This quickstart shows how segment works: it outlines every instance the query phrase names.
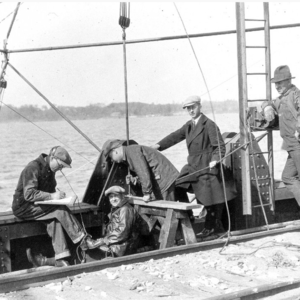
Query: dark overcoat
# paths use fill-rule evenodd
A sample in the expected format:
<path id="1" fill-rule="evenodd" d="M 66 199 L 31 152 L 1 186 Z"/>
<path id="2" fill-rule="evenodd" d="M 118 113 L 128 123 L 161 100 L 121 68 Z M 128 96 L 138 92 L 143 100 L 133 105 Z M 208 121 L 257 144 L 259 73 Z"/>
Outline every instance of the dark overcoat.
<path id="1" fill-rule="evenodd" d="M 131 171 L 135 172 L 139 178 L 142 188 L 143 194 L 149 194 L 153 193 L 157 199 L 163 199 L 162 195 L 175 181 L 179 175 L 179 173 L 173 164 L 162 154 L 158 151 L 154 149 L 147 146 L 137 145 L 128 145 L 130 146 L 123 147 L 124 155 L 123 159 L 126 161 Z"/>
<path id="2" fill-rule="evenodd" d="M 188 154 L 189 154 L 187 158 L 188 164 L 183 167 L 177 180 L 175 185 L 188 188 L 191 184 L 197 199 L 204 205 L 207 206 L 225 202 L 222 180 L 220 173 L 219 163 L 216 167 L 209 169 L 209 163 L 212 161 L 219 161 L 225 154 L 226 150 L 224 142 L 219 129 L 215 123 L 203 114 L 202 114 L 194 130 L 192 130 L 192 121 L 190 120 L 179 129 L 158 142 L 160 146 L 159 150 L 162 151 L 186 139 Z M 200 171 L 195 174 L 184 178 L 187 175 L 195 172 Z"/>

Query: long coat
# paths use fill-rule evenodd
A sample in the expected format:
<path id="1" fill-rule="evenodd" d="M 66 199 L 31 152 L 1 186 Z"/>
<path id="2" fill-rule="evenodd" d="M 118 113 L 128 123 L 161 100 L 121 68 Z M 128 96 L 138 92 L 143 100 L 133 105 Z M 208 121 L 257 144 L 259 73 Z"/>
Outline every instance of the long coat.
<path id="1" fill-rule="evenodd" d="M 219 165 L 209 170 L 209 163 L 212 161 L 219 161 L 225 154 L 225 145 L 219 129 L 215 123 L 203 114 L 202 114 L 194 130 L 192 130 L 192 121 L 190 120 L 179 129 L 158 142 L 160 146 L 159 150 L 162 151 L 184 140 L 185 138 L 189 155 L 187 159 L 188 164 L 183 167 L 177 180 L 176 185 L 181 187 L 188 188 L 191 184 L 196 197 L 203 205 L 207 206 L 225 202 L 222 181 L 220 173 Z M 203 170 L 193 175 L 189 176 L 185 179 L 180 180 L 180 178 L 199 170 Z"/>

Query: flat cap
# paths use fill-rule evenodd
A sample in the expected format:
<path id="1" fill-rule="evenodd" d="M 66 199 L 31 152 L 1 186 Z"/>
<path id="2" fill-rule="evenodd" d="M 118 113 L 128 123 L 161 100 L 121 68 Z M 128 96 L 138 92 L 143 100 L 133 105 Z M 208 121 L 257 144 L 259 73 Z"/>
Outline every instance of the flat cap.
<path id="1" fill-rule="evenodd" d="M 125 189 L 119 186 L 112 186 L 105 191 L 105 196 L 106 196 L 112 193 L 119 194 L 123 194 L 125 193 Z"/>
<path id="2" fill-rule="evenodd" d="M 201 98 L 199 96 L 193 95 L 195 96 L 191 96 L 186 99 L 183 103 L 182 107 L 184 108 L 188 106 L 195 105 L 193 104 L 199 103 L 200 105 L 201 101 Z"/>
<path id="3" fill-rule="evenodd" d="M 123 144 L 123 141 L 116 139 L 110 139 L 112 140 L 107 140 L 103 145 L 102 149 L 104 153 L 104 156 L 107 158 L 109 154 L 110 151 L 116 148 L 117 148 Z"/>
<path id="4" fill-rule="evenodd" d="M 71 158 L 68 152 L 63 147 L 59 146 L 55 147 L 54 147 L 51 153 L 55 158 L 60 160 L 60 162 L 64 167 L 71 168 L 72 159 Z"/>

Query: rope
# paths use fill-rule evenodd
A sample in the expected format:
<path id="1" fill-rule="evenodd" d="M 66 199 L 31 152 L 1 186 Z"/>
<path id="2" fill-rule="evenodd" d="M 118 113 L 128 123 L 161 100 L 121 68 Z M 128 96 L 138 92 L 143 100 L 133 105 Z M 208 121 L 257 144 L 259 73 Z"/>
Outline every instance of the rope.
<path id="1" fill-rule="evenodd" d="M 185 26 L 183 20 L 175 3 L 173 2 L 178 14 L 184 29 L 189 42 L 195 58 L 199 69 L 203 79 L 207 92 L 208 95 L 214 122 L 215 126 L 217 139 L 218 143 L 219 157 L 221 158 L 218 163 L 222 161 L 222 158 L 220 146 L 220 142 L 218 129 L 216 124 L 214 110 L 212 105 L 212 101 L 209 89 L 203 72 L 201 67 L 197 56 Z M 223 166 L 222 163 L 220 165 L 221 175 L 223 186 L 223 190 L 225 202 L 227 213 L 229 227 L 228 234 L 228 239 L 226 243 L 226 246 L 229 240 L 231 225 L 230 215 L 227 201 L 228 203 L 226 192 L 226 186 L 224 176 Z"/>
<path id="2" fill-rule="evenodd" d="M 251 150 L 252 152 L 252 161 L 254 173 L 257 189 L 258 191 L 259 199 L 262 210 L 266 224 L 267 228 L 267 230 L 269 230 L 269 226 L 265 210 L 262 200 L 259 186 L 257 172 L 254 156 L 254 149 L 252 139 L 249 135 L 249 137 Z M 250 131 L 251 133 L 250 129 L 250 125 L 248 121 L 247 119 L 249 133 Z"/>
<path id="3" fill-rule="evenodd" d="M 13 25 L 17 14 L 20 6 L 20 2 L 18 2 L 16 9 L 14 11 L 14 15 L 7 34 L 7 39 L 9 38 L 12 28 Z"/>
<path id="4" fill-rule="evenodd" d="M 2 104 L 4 105 L 23 118 L 33 125 L 35 126 L 39 129 L 53 138 L 58 141 L 62 144 L 66 146 L 76 153 L 76 154 L 80 156 L 86 160 L 90 163 L 94 165 L 95 165 L 94 163 L 86 158 L 76 151 L 71 147 L 60 140 L 42 128 L 40 127 L 36 124 L 27 118 L 23 115 L 21 114 L 10 106 L 4 103 L 3 100 L 3 99 L 0 100 L 1 106 Z M 74 172 L 69 173 L 70 174 Z"/>
<path id="5" fill-rule="evenodd" d="M 83 231 L 84 231 L 86 237 L 88 235 L 84 222 L 81 210 L 81 206 L 80 204 L 78 195 L 77 195 L 69 181 L 66 176 L 61 169 L 60 171 L 70 187 L 76 197 L 76 199 L 73 205 L 75 207 L 77 201 L 77 204 L 80 210 L 80 216 L 82 224 Z M 82 260 L 80 257 L 79 253 L 80 245 L 78 245 L 76 249 L 76 253 L 78 258 L 81 263 L 84 263 L 86 260 L 86 254 L 84 250 L 82 250 Z"/>
<path id="6" fill-rule="evenodd" d="M 128 13 L 127 10 L 127 4 L 123 2 L 123 4 L 121 1 L 120 6 L 120 13 L 119 24 L 122 28 L 123 32 L 122 36 L 123 44 L 123 54 L 124 72 L 124 76 L 125 96 L 125 104 L 126 124 L 126 134 L 127 146 L 129 146 L 129 121 L 128 102 L 128 94 L 127 75 L 127 71 L 126 50 L 126 34 L 125 30 L 129 27 L 130 21 L 130 2 L 128 5 Z M 129 195 L 131 193 L 130 191 L 131 187 L 130 186 L 130 181 L 128 184 L 128 191 Z M 128 175 L 130 175 L 130 169 L 128 166 Z M 100 203 L 101 199 L 97 202 Z"/>
<path id="7" fill-rule="evenodd" d="M 8 62 L 8 64 L 24 81 L 38 94 L 65 120 L 79 133 L 93 146 L 100 152 L 101 152 L 101 149 L 85 134 L 68 118 L 49 100 L 36 88 L 18 71 Z"/>
<path id="8" fill-rule="evenodd" d="M 0 24 L 5 20 L 12 14 L 16 11 L 16 9 L 20 8 L 18 7 L 15 9 L 4 18 L 0 21 Z M 21 3 L 20 5 L 24 4 L 25 3 Z"/>

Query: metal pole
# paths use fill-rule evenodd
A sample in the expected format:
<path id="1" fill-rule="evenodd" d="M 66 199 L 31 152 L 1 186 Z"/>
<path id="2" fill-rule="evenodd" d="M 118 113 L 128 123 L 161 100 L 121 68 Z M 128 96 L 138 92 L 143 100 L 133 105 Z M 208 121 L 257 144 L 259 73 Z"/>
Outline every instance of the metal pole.
<path id="1" fill-rule="evenodd" d="M 119 41 L 114 41 L 112 42 L 98 43 L 94 43 L 78 45 L 61 46 L 53 47 L 30 48 L 26 49 L 7 50 L 7 51 L 0 49 L 0 52 L 5 53 L 5 52 L 10 53 L 37 52 L 35 51 L 50 51 L 61 50 L 83 48 L 93 47 L 112 46 L 120 45 L 123 43 Z M 168 36 L 156 38 L 143 39 L 133 40 L 126 40 L 126 44 L 144 43 L 151 42 L 157 42 L 162 41 L 182 39 L 186 39 L 188 37 L 185 35 L 178 35 L 176 36 Z M 230 34 L 234 34 L 238 32 L 235 30 L 231 30 L 227 31 L 222 31 L 207 33 L 189 34 L 189 38 L 216 36 Z M 274 26 L 271 26 L 270 29 L 282 29 L 296 27 L 300 27 L 300 23 L 293 23 L 295 24 L 290 24 Z M 246 29 L 246 32 L 264 31 L 264 27 L 259 27 L 253 28 Z"/>
<path id="2" fill-rule="evenodd" d="M 124 27 L 123 30 L 123 36 L 122 34 L 123 42 L 123 49 L 124 67 L 124 76 L 125 94 L 125 103 L 126 121 L 126 131 L 127 147 L 129 144 L 129 121 L 128 102 L 128 96 L 127 77 L 127 72 L 126 53 L 126 33 Z"/>
<path id="3" fill-rule="evenodd" d="M 265 58 L 266 66 L 265 64 L 266 78 L 266 98 L 268 101 L 272 101 L 271 86 L 271 60 L 270 37 L 270 32 L 269 9 L 269 3 L 263 2 L 264 11 L 265 27 L 264 33 L 266 50 L 265 51 Z M 275 206 L 274 175 L 274 167 L 273 138 L 273 134 L 272 130 L 268 130 L 268 136 L 267 140 L 268 150 L 268 157 L 269 175 L 270 179 L 269 192 L 269 196 L 270 210 L 275 212 Z"/>
<path id="4" fill-rule="evenodd" d="M 246 54 L 246 48 L 245 25 L 245 12 L 244 3 L 236 3 L 236 12 L 237 34 L 237 43 L 238 65 L 239 98 L 240 131 L 240 143 L 243 144 L 248 143 L 249 137 L 247 127 L 247 81 Z M 244 215 L 252 215 L 251 196 L 250 173 L 249 147 L 241 148 L 241 166 L 242 188 L 243 210 Z"/>

